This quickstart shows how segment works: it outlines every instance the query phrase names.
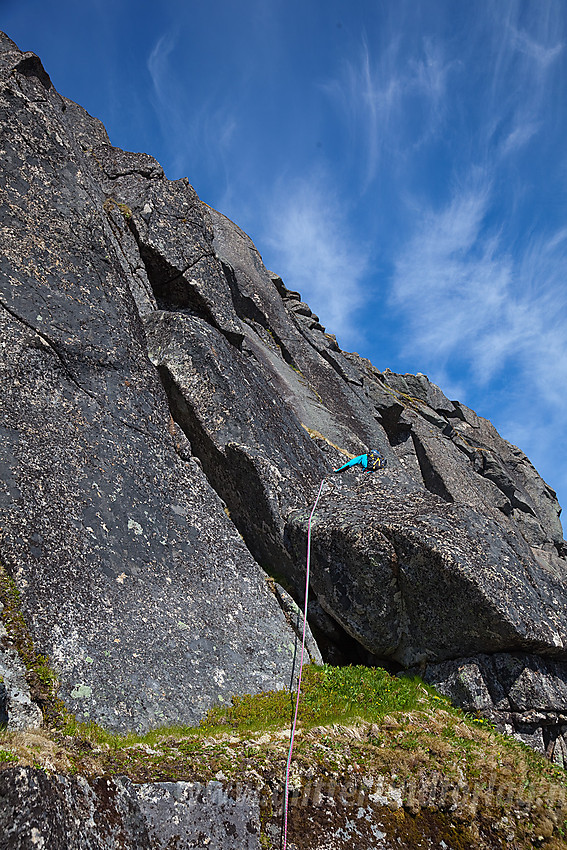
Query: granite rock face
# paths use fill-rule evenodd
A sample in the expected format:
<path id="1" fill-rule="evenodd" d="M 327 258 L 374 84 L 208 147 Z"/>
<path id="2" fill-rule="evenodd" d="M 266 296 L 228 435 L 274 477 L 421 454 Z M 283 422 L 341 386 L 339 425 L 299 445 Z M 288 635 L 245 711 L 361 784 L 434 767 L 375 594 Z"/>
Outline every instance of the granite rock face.
<path id="1" fill-rule="evenodd" d="M 490 423 L 451 399 L 425 377 L 381 372 L 357 354 L 344 353 L 301 297 L 265 268 L 252 240 L 227 218 L 202 203 L 186 179 L 170 182 L 151 156 L 114 149 L 100 123 L 55 92 L 39 59 L 1 37 L 0 54 L 3 167 L 0 205 L 2 361 L 2 560 L 21 590 L 24 612 L 39 649 L 48 653 L 60 678 L 62 697 L 78 716 L 119 728 L 198 719 L 209 705 L 234 693 L 284 685 L 290 669 L 294 637 L 287 597 L 264 578 L 267 571 L 301 604 L 308 515 L 322 478 L 329 477 L 313 526 L 311 623 L 326 658 L 343 662 L 364 660 L 420 669 L 441 683 L 438 666 L 496 654 L 526 665 L 552 665 L 556 681 L 567 681 L 566 553 L 556 496 L 521 451 L 501 438 Z M 331 470 L 368 449 L 380 450 L 389 466 L 372 477 L 355 470 L 334 477 Z M 500 687 L 496 667 L 475 661 L 488 689 Z M 525 722 L 501 703 L 486 709 L 505 712 L 507 725 Z M 558 710 L 554 741 L 563 731 Z"/>
<path id="2" fill-rule="evenodd" d="M 44 772 L 26 768 L 0 771 L 0 849 L 23 850 L 35 847 L 63 850 L 74 848 L 85 850 L 165 850 L 172 847 L 182 850 L 208 845 L 217 850 L 260 850 L 260 814 L 257 796 L 251 787 L 234 799 L 217 781 L 206 784 L 185 782 L 134 784 L 125 777 L 82 779 L 57 774 L 49 778 Z"/>
<path id="3" fill-rule="evenodd" d="M 521 653 L 496 653 L 492 655 L 481 654 L 427 667 L 425 678 L 439 690 L 467 711 L 487 717 L 501 731 L 512 734 L 562 767 L 567 766 L 567 664 L 563 661 L 556 661 Z"/>
<path id="4" fill-rule="evenodd" d="M 172 422 L 160 376 L 149 360 L 140 312 L 155 305 L 143 262 L 129 240 L 119 243 L 113 228 L 114 207 L 95 178 L 101 170 L 94 152 L 87 163 L 82 145 L 106 137 L 101 125 L 56 94 L 37 57 L 23 53 L 3 38 L 0 104 L 4 169 L 0 210 L 1 245 L 2 407 L 2 562 L 21 590 L 23 611 L 39 649 L 48 654 L 61 682 L 61 696 L 79 719 L 92 719 L 112 728 L 146 728 L 164 723 L 195 722 L 208 707 L 237 693 L 287 685 L 295 637 L 276 599 L 191 452 L 186 439 Z M 148 157 L 136 158 L 146 181 L 167 180 Z M 238 336 L 237 323 L 219 316 L 218 322 L 227 333 Z M 117 160 L 116 170 L 131 168 L 131 156 Z M 202 274 L 214 263 L 211 247 Z M 181 197 L 195 194 L 182 182 Z M 225 280 L 219 272 L 210 289 Z M 160 238 L 149 230 L 148 245 Z"/>

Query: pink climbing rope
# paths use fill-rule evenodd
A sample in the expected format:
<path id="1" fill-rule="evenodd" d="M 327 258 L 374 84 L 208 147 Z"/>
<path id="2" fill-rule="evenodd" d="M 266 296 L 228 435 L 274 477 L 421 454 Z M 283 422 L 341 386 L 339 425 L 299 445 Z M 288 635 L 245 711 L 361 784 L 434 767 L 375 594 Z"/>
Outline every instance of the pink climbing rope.
<path id="1" fill-rule="evenodd" d="M 310 574 L 311 530 L 311 524 L 314 513 L 321 495 L 325 480 L 325 476 L 321 482 L 317 496 L 310 514 L 308 523 L 307 546 L 306 574 L 304 604 L 303 629 L 296 700 L 294 716 L 291 732 L 290 744 L 286 770 L 284 800 L 284 827 L 283 850 L 287 849 L 288 800 L 289 794 L 289 776 L 298 714 L 304 655 L 307 621 L 308 594 Z"/>

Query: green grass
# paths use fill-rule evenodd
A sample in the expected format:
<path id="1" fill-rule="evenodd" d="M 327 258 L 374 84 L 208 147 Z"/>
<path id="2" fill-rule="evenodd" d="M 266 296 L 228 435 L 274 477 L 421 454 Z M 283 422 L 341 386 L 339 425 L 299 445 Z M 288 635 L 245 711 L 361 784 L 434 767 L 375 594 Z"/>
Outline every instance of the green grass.
<path id="1" fill-rule="evenodd" d="M 383 776 L 409 788 L 416 778 L 440 775 L 452 785 L 463 781 L 481 795 L 480 816 L 489 822 L 514 809 L 510 802 L 520 789 L 527 820 L 516 824 L 518 848 L 534 847 L 530 831 L 550 835 L 549 850 L 564 847 L 567 828 L 567 774 L 518 741 L 501 735 L 480 717 L 468 716 L 417 678 L 394 677 L 382 668 L 315 666 L 305 667 L 299 706 L 299 728 L 292 762 L 304 782 L 334 778 L 345 785 L 364 776 Z M 285 771 L 294 698 L 287 690 L 233 697 L 231 705 L 212 708 L 197 727 L 173 726 L 144 733 L 117 734 L 92 723 L 78 723 L 57 696 L 58 680 L 50 668 L 49 659 L 36 651 L 21 608 L 21 597 L 14 582 L 0 564 L 0 600 L 4 605 L 1 616 L 10 640 L 24 662 L 33 698 L 41 705 L 46 723 L 44 729 L 20 732 L 0 730 L 0 771 L 16 763 L 46 770 L 86 776 L 125 775 L 135 782 L 194 780 L 205 782 L 221 776 L 228 782 L 250 784 L 263 792 L 280 784 Z M 474 822 L 476 815 L 464 808 L 461 816 Z"/>
<path id="2" fill-rule="evenodd" d="M 433 700 L 448 707 L 449 703 L 418 679 L 392 677 L 384 669 L 355 666 L 338 667 L 309 665 L 304 672 L 299 705 L 298 719 L 303 728 L 349 722 L 358 719 L 377 723 L 390 712 L 417 710 Z M 220 730 L 224 727 L 240 732 L 268 730 L 284 726 L 290 720 L 293 704 L 288 691 L 272 691 L 263 694 L 234 697 L 231 706 L 212 708 L 202 722 L 200 727 L 206 730 Z"/>
<path id="3" fill-rule="evenodd" d="M 81 742 L 97 745 L 113 750 L 123 749 L 141 744 L 149 746 L 159 745 L 167 740 L 178 740 L 190 737 L 200 738 L 204 736 L 204 730 L 198 727 L 181 725 L 160 727 L 144 733 L 133 732 L 121 733 L 108 730 L 93 722 L 79 722 L 72 715 L 68 715 L 64 723 L 58 725 L 56 730 L 58 735 Z"/>
<path id="4" fill-rule="evenodd" d="M 552 838 L 544 846 L 550 850 L 566 846 L 561 834 L 567 827 L 567 774 L 526 746 L 500 734 L 487 723 L 463 713 L 418 679 L 392 677 L 382 668 L 309 666 L 305 670 L 300 702 L 299 725 L 293 756 L 294 773 L 306 787 L 315 782 L 330 782 L 346 788 L 350 782 L 363 789 L 365 777 L 382 777 L 407 792 L 409 811 L 415 811 L 411 788 L 415 783 L 442 776 L 450 797 L 451 789 L 466 783 L 458 814 L 465 824 L 477 823 L 479 817 L 489 824 L 507 812 L 525 812 L 514 827 L 517 848 L 532 848 L 531 832 L 546 830 Z M 0 770 L 8 769 L 14 761 L 46 770 L 85 776 L 128 776 L 133 782 L 192 781 L 206 782 L 219 778 L 228 784 L 254 787 L 265 796 L 281 785 L 286 767 L 293 702 L 288 690 L 234 697 L 231 706 L 212 708 L 197 727 L 178 726 L 156 729 L 144 734 L 130 733 L 123 735 L 110 732 L 93 723 L 79 723 L 69 716 L 55 727 L 27 732 L 0 732 Z M 471 809 L 467 799 L 478 800 L 479 811 Z"/>

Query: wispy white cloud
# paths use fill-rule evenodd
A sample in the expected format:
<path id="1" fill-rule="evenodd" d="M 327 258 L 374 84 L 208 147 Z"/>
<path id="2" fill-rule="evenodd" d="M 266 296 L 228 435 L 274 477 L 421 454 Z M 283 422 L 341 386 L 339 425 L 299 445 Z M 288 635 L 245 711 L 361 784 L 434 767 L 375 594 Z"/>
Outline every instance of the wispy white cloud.
<path id="1" fill-rule="evenodd" d="M 535 229 L 523 241 L 510 241 L 510 233 L 504 234 L 503 222 L 495 224 L 504 211 L 498 189 L 514 156 L 525 148 L 545 125 L 542 116 L 549 104 L 549 77 L 553 64 L 563 50 L 549 15 L 529 21 L 530 32 L 518 26 L 519 6 L 510 2 L 502 28 L 494 28 L 492 54 L 494 62 L 493 99 L 483 104 L 474 149 L 483 166 L 476 165 L 474 158 L 460 166 L 465 177 L 455 180 L 450 197 L 443 206 L 421 205 L 412 234 L 396 258 L 392 284 L 393 302 L 402 309 L 411 329 L 411 345 L 442 370 L 454 359 L 468 365 L 473 382 L 486 386 L 508 368 L 514 376 L 512 383 L 522 382 L 543 401 L 567 414 L 567 395 L 562 391 L 567 382 L 567 232 L 565 228 Z M 506 180 L 507 210 L 510 214 L 525 188 L 511 176 Z M 496 125 L 501 124 L 500 144 L 493 144 Z"/>
<path id="2" fill-rule="evenodd" d="M 357 237 L 350 230 L 344 206 L 332 192 L 330 178 L 319 175 L 308 179 L 298 179 L 290 182 L 281 180 L 271 200 L 264 241 L 270 251 L 270 262 L 276 272 L 280 274 L 289 288 L 298 290 L 331 331 L 340 336 L 343 345 L 352 346 L 361 340 L 356 324 L 356 312 L 363 302 L 364 294 L 362 281 L 368 265 L 368 252 Z"/>
<path id="3" fill-rule="evenodd" d="M 505 373 L 510 375 L 513 386 L 522 386 L 534 404 L 535 398 L 567 415 L 567 308 L 565 282 L 567 277 L 566 228 L 545 237 L 533 237 L 512 257 L 506 249 L 499 234 L 487 225 L 492 199 L 490 185 L 485 182 L 475 186 L 456 189 L 450 203 L 440 211 L 426 216 L 396 262 L 392 293 L 393 302 L 402 312 L 407 325 L 409 343 L 433 369 L 447 371 L 451 364 L 466 368 L 474 384 L 485 387 Z"/>
<path id="4" fill-rule="evenodd" d="M 176 47 L 177 37 L 171 33 L 165 33 L 158 38 L 147 59 L 147 68 L 151 79 L 152 87 L 151 101 L 158 117 L 163 137 L 167 140 L 173 165 L 174 176 L 181 176 L 178 172 L 182 170 L 187 158 L 187 149 L 190 144 L 187 121 L 186 100 L 179 78 L 173 71 L 171 61 Z"/>
<path id="5" fill-rule="evenodd" d="M 477 87 L 476 95 L 483 97 L 481 122 L 474 128 L 468 144 L 479 149 L 496 143 L 502 156 L 520 151 L 536 136 L 544 125 L 541 115 L 554 104 L 554 94 L 548 87 L 549 73 L 566 47 L 558 35 L 562 4 L 544 2 L 528 5 L 512 0 L 503 0 L 495 7 L 482 10 L 467 22 L 467 37 L 437 38 L 423 18 L 423 35 L 419 25 L 408 27 L 408 20 L 416 15 L 415 5 L 401 2 L 399 11 L 393 13 L 393 21 L 375 40 L 362 39 L 357 54 L 346 59 L 336 77 L 324 83 L 323 88 L 338 110 L 340 119 L 349 132 L 354 161 L 363 161 L 361 188 L 365 192 L 381 174 L 381 168 L 397 169 L 403 182 L 403 171 L 415 150 L 447 133 L 455 134 L 455 123 L 463 120 L 462 99 L 471 99 L 472 88 Z"/>
<path id="6" fill-rule="evenodd" d="M 147 66 L 150 74 L 154 90 L 161 103 L 168 103 L 169 88 L 171 81 L 168 60 L 175 46 L 176 39 L 170 34 L 165 33 L 157 40 L 148 58 Z"/>
<path id="7" fill-rule="evenodd" d="M 542 69 L 546 69 L 559 55 L 562 51 L 564 46 L 560 41 L 550 45 L 545 44 L 530 36 L 525 30 L 521 30 L 510 24 L 511 39 L 514 47 L 538 63 Z"/>
<path id="8" fill-rule="evenodd" d="M 557 217 L 559 188 L 553 190 L 553 176 L 541 173 L 540 165 L 546 158 L 560 182 L 562 154 L 555 149 L 554 131 L 559 128 L 558 98 L 565 79 L 565 16 L 563 4 L 554 2 L 526 3 L 504 0 L 497 5 L 483 4 L 480 13 L 467 19 L 467 36 L 435 40 L 436 27 L 415 27 L 411 49 L 404 54 L 400 42 L 392 42 L 388 62 L 369 51 L 342 83 L 359 106 L 357 131 L 365 134 L 374 157 L 367 156 L 366 180 L 379 182 L 387 165 L 395 174 L 395 199 L 399 203 L 390 282 L 392 322 L 401 321 L 399 336 L 402 362 L 419 364 L 454 397 L 479 404 L 479 412 L 495 417 L 505 436 L 521 445 L 538 465 L 557 471 L 556 486 L 567 485 L 567 467 L 558 457 L 557 432 L 564 437 L 567 414 L 567 230 Z M 385 91 L 393 94 L 390 109 L 374 116 L 367 108 L 365 124 L 362 117 L 363 92 L 372 92 L 377 112 L 383 108 Z M 438 168 L 439 182 L 423 181 L 420 166 Z M 556 208 L 545 209 L 545 197 L 550 197 Z M 533 171 L 526 154 L 533 155 Z"/>
<path id="9" fill-rule="evenodd" d="M 506 156 L 517 152 L 527 145 L 535 135 L 542 127 L 542 122 L 531 119 L 529 115 L 525 114 L 517 117 L 516 123 L 508 133 L 501 145 L 501 155 Z"/>
<path id="10" fill-rule="evenodd" d="M 429 359 L 432 352 L 440 365 L 458 350 L 471 352 L 479 333 L 479 328 L 484 328 L 484 342 L 490 336 L 490 349 L 502 349 L 504 339 L 499 335 L 495 338 L 490 329 L 505 300 L 511 272 L 506 262 L 496 258 L 493 240 L 480 240 L 480 234 L 490 195 L 487 184 L 458 190 L 449 204 L 439 212 L 428 211 L 422 218 L 419 227 L 396 261 L 392 293 L 393 302 L 401 309 L 411 328 L 408 343 Z M 496 364 L 491 351 L 488 367 L 492 371 Z"/>
<path id="11" fill-rule="evenodd" d="M 362 191 L 366 191 L 377 176 L 387 157 L 389 161 L 404 159 L 408 151 L 420 145 L 440 128 L 445 116 L 445 96 L 448 76 L 452 63 L 445 60 L 439 45 L 430 38 L 424 37 L 415 53 L 407 54 L 403 49 L 401 35 L 397 34 L 379 49 L 370 49 L 367 39 L 361 41 L 358 54 L 345 61 L 338 76 L 321 86 L 338 108 L 341 119 L 349 129 L 353 149 L 357 158 L 364 149 L 364 164 L 362 178 Z"/>
<path id="12" fill-rule="evenodd" d="M 444 57 L 439 44 L 435 43 L 431 38 L 424 38 L 422 46 L 422 56 L 410 62 L 410 73 L 407 83 L 407 89 L 411 91 L 412 89 L 423 96 L 428 112 L 430 113 L 429 124 L 439 120 L 445 111 L 445 100 L 447 91 L 448 75 L 455 64 L 455 60 L 448 60 Z"/>
<path id="13" fill-rule="evenodd" d="M 492 71 L 491 96 L 484 106 L 490 116 L 492 125 L 504 131 L 505 139 L 499 150 L 502 155 L 514 153 L 526 145 L 546 125 L 542 119 L 545 113 L 556 109 L 556 93 L 550 83 L 550 76 L 565 47 L 557 34 L 563 29 L 561 3 L 545 2 L 534 4 L 524 4 L 510 0 L 499 6 L 491 21 L 487 51 L 487 58 Z"/>

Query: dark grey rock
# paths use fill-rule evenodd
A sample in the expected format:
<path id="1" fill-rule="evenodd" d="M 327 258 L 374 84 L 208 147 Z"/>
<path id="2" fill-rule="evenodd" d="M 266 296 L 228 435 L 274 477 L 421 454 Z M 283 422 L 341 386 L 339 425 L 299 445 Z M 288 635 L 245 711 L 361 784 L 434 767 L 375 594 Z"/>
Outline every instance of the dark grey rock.
<path id="1" fill-rule="evenodd" d="M 448 397 L 425 377 L 381 372 L 357 354 L 344 353 L 301 297 L 265 268 L 251 239 L 224 216 L 202 204 L 187 180 L 168 181 L 153 157 L 112 148 L 101 123 L 56 93 L 38 58 L 1 39 L 3 160 L 1 213 L 3 290 L 0 303 L 3 342 L 2 504 L 5 564 L 22 589 L 24 610 L 40 650 L 48 651 L 61 678 L 63 697 L 79 714 L 119 727 L 196 719 L 216 699 L 285 682 L 295 637 L 258 564 L 302 602 L 308 515 L 322 477 L 331 476 L 335 490 L 324 495 L 314 520 L 311 612 L 329 658 L 436 662 L 484 653 L 524 653 L 566 659 L 565 550 L 556 497 L 520 450 L 503 440 L 490 423 Z M 332 478 L 332 469 L 370 448 L 380 451 L 389 465 L 372 479 L 355 470 Z M 480 707 L 486 696 L 480 685 L 475 699 Z"/>
<path id="2" fill-rule="evenodd" d="M 6 686 L 3 680 L 0 680 L 0 729 L 3 730 L 7 728 L 8 722 L 8 715 L 7 700 L 8 696 Z"/>
<path id="3" fill-rule="evenodd" d="M 403 466 L 428 489 L 450 502 L 461 502 L 490 513 L 495 509 L 506 516 L 498 520 L 524 537 L 530 545 L 563 555 L 563 538 L 559 516 L 561 511 L 554 492 L 539 476 L 523 453 L 499 436 L 492 424 L 458 402 L 449 401 L 440 390 L 423 375 L 399 375 L 387 370 L 381 373 L 359 355 L 348 355 L 363 376 L 365 396 L 374 407 Z"/>
<path id="4" fill-rule="evenodd" d="M 216 850 L 258 850 L 262 847 L 278 847 L 281 843 L 281 791 L 263 783 L 260 791 L 246 784 L 223 785 L 219 782 L 168 782 L 136 785 L 123 777 L 89 779 L 51 775 L 28 768 L 10 768 L 0 773 L 0 850 L 151 850 L 186 850 L 203 846 Z M 290 795 L 287 840 L 288 850 L 344 850 L 348 848 L 394 850 L 418 846 L 432 850 L 453 846 L 457 828 L 461 846 L 486 850 L 508 846 L 526 846 L 522 824 L 535 807 L 524 801 L 522 791 L 509 783 L 486 791 L 485 804 L 479 789 L 458 778 L 422 772 L 400 781 L 396 776 L 367 775 L 302 777 L 302 787 Z M 493 797 L 505 814 L 506 834 L 498 838 L 495 834 Z M 561 813 L 562 798 L 552 800 Z M 519 837 L 521 844 L 509 843 Z"/>
<path id="5" fill-rule="evenodd" d="M 3 58 L 0 103 L 4 165 L 1 175 L 0 325 L 3 343 L 0 367 L 3 391 L 2 458 L 4 473 L 0 490 L 3 563 L 22 591 L 22 608 L 39 650 L 48 654 L 61 682 L 61 696 L 80 720 L 92 719 L 112 728 L 145 728 L 165 723 L 196 722 L 209 706 L 234 694 L 287 685 L 295 637 L 265 581 L 200 468 L 186 459 L 191 448 L 179 444 L 159 375 L 147 357 L 145 335 L 130 288 L 128 251 L 120 255 L 121 233 L 110 223 L 100 182 L 108 179 L 93 156 L 89 160 L 68 125 L 69 107 L 52 88 L 37 59 L 18 52 L 10 42 Z M 179 189 L 169 187 L 151 158 L 135 155 L 116 156 L 98 148 L 100 162 L 123 179 L 160 184 L 152 202 L 178 204 L 171 217 L 144 230 L 147 249 L 166 243 L 172 218 L 190 206 L 201 209 L 191 189 L 183 180 Z M 209 246 L 186 286 L 206 293 L 217 262 Z M 174 264 L 190 261 L 197 248 L 176 255 L 177 242 L 167 255 Z M 237 321 L 219 316 L 216 324 L 236 335 Z M 81 138 L 92 121 L 85 113 L 78 129 Z"/>
<path id="6" fill-rule="evenodd" d="M 215 850 L 260 850 L 259 797 L 252 788 L 226 789 L 218 782 L 171 782 L 136 785 L 124 777 L 86 779 L 61 775 L 47 776 L 44 772 L 27 768 L 14 768 L 0 771 L 0 850 L 72 850 L 167 850 L 174 847 L 178 850 L 207 846 Z"/>
<path id="7" fill-rule="evenodd" d="M 149 353 L 153 363 L 159 368 L 168 391 L 173 415 L 189 438 L 194 450 L 200 457 L 207 475 L 227 505 L 232 519 L 241 531 L 252 553 L 268 572 L 291 573 L 295 568 L 283 544 L 283 518 L 292 507 L 304 505 L 317 481 L 327 470 L 322 457 L 292 411 L 281 398 L 276 397 L 245 354 L 234 349 L 221 333 L 199 318 L 180 313 L 156 312 L 147 318 L 146 327 Z M 304 467 L 305 475 L 297 475 Z"/>
<path id="8" fill-rule="evenodd" d="M 318 401 L 316 407 L 307 401 L 306 394 L 292 388 L 285 399 L 305 426 L 322 432 L 327 439 L 348 451 L 358 454 L 368 445 L 375 446 L 387 456 L 394 468 L 401 470 L 383 429 L 368 408 L 352 390 L 350 381 L 358 387 L 360 378 L 342 352 L 336 352 L 336 341 L 319 331 L 312 332 L 308 327 L 298 322 L 293 307 L 298 301 L 281 297 L 280 290 L 287 292 L 281 281 L 264 268 L 259 253 L 247 235 L 220 213 L 209 210 L 214 233 L 213 244 L 223 263 L 231 289 L 235 308 L 241 320 L 254 328 L 266 343 L 266 332 L 279 354 L 279 358 L 291 367 Z M 254 354 L 267 382 L 271 382 L 274 368 L 255 351 Z"/>
<path id="9" fill-rule="evenodd" d="M 395 660 L 406 666 L 427 660 L 437 660 L 479 652 L 511 650 L 521 648 L 562 657 L 567 641 L 565 584 L 546 575 L 537 565 L 526 542 L 465 505 L 452 505 L 426 491 L 405 493 L 388 488 L 378 476 L 366 478 L 355 493 L 344 490 L 322 497 L 312 527 L 312 585 L 320 605 L 373 654 Z M 295 512 L 288 521 L 287 534 L 292 549 L 298 558 L 305 545 L 308 512 Z"/>
<path id="10" fill-rule="evenodd" d="M 272 589 L 281 608 L 288 622 L 295 632 L 299 642 L 302 638 L 304 620 L 303 609 L 298 606 L 288 592 L 274 580 Z M 318 646 L 313 637 L 308 626 L 306 630 L 305 648 L 306 656 L 312 663 L 322 664 L 323 660 Z M 308 614 L 311 615 L 311 609 L 308 605 Z M 301 645 L 298 642 L 298 653 Z"/>
<path id="11" fill-rule="evenodd" d="M 567 663 L 524 653 L 496 653 L 492 655 L 481 654 L 437 664 L 431 664 L 420 671 L 424 678 L 466 711 L 473 712 L 487 718 L 502 731 L 513 735 L 546 755 L 561 767 L 567 767 Z"/>
<path id="12" fill-rule="evenodd" d="M 234 344 L 240 344 L 243 336 L 242 327 L 233 309 L 229 289 L 212 245 L 213 232 L 205 208 L 186 178 L 173 182 L 165 179 L 161 167 L 148 155 L 127 153 L 106 144 L 93 149 L 92 158 L 102 172 L 100 183 L 107 197 L 107 208 L 115 200 L 118 208 L 124 212 L 128 228 L 134 237 L 155 297 L 160 307 L 187 310 L 201 316 L 227 336 Z"/>

